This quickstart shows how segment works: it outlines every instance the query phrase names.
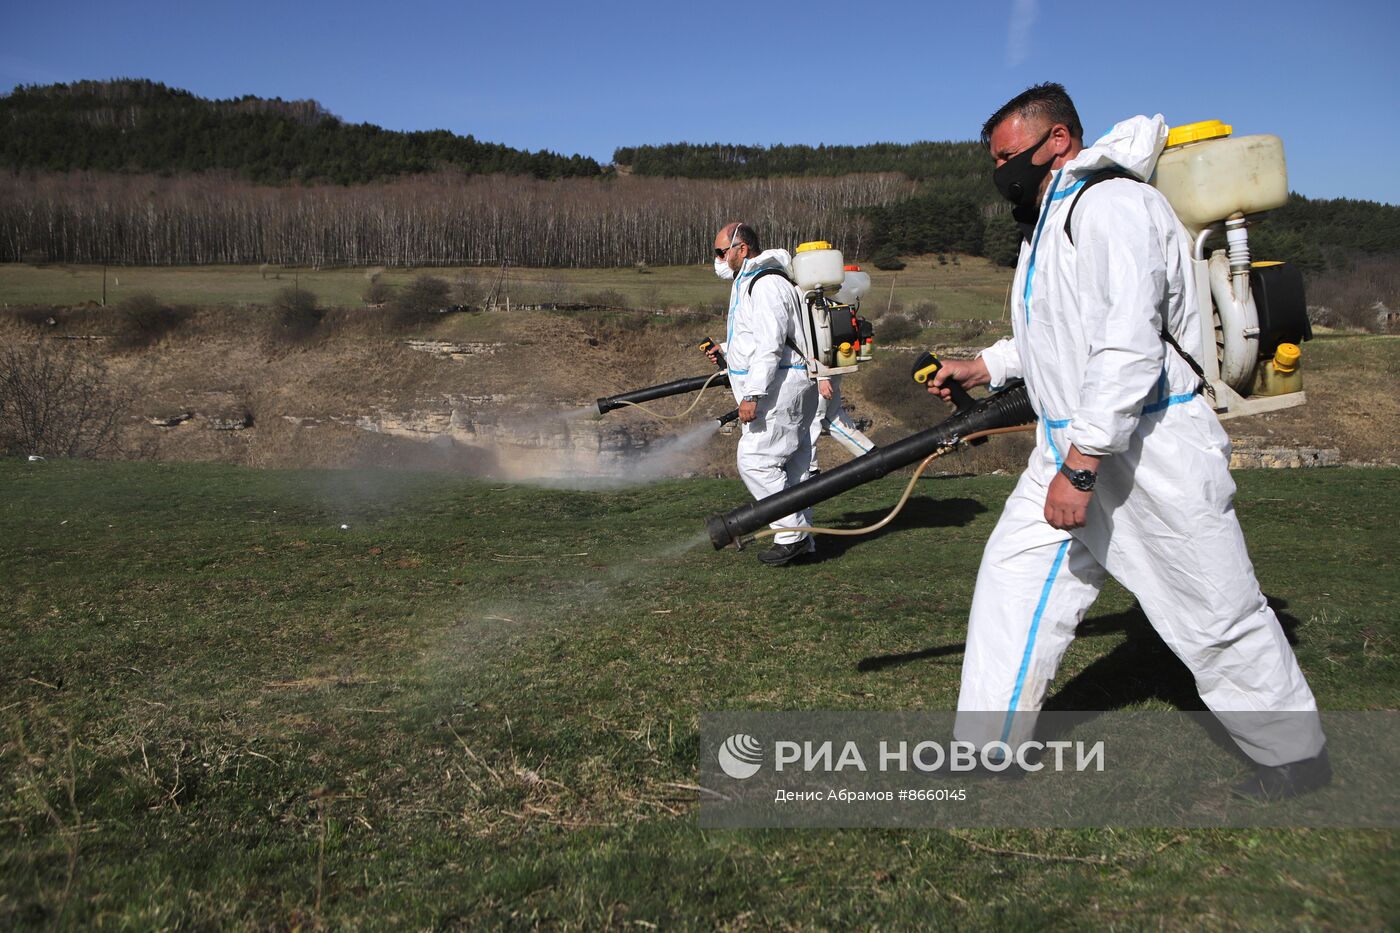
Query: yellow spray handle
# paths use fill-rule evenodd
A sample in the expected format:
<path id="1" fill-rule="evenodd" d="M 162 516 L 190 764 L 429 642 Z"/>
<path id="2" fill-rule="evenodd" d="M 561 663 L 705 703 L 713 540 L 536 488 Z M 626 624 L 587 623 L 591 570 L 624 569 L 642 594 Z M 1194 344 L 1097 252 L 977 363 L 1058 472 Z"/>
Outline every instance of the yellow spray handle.
<path id="1" fill-rule="evenodd" d="M 916 360 L 912 372 L 912 379 L 919 384 L 925 384 L 942 368 L 942 364 L 934 354 L 926 351 Z M 974 400 L 963 386 L 955 380 L 948 380 L 942 385 L 949 390 L 955 407 L 960 411 L 975 404 Z"/>

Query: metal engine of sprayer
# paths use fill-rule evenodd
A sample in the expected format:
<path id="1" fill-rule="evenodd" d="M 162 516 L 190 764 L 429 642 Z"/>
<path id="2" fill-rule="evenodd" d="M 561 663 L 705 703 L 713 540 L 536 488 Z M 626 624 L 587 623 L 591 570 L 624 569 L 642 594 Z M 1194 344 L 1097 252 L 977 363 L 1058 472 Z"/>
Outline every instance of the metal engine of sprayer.
<path id="1" fill-rule="evenodd" d="M 1232 126 L 1215 120 L 1172 127 L 1151 181 L 1165 196 L 1194 240 L 1194 268 L 1201 321 L 1202 367 L 1209 397 L 1220 420 L 1303 405 L 1300 342 L 1311 339 L 1301 271 L 1290 263 L 1251 261 L 1247 228 L 1260 213 L 1284 206 L 1289 189 L 1281 139 L 1272 135 L 1231 136 Z M 1224 233 L 1227 249 L 1217 249 L 1206 258 L 1206 243 Z"/>
<path id="2" fill-rule="evenodd" d="M 874 330 L 870 322 L 859 316 L 860 300 L 870 289 L 870 277 L 857 266 L 844 264 L 842 254 L 825 241 L 814 241 L 801 244 L 796 248 L 792 264 L 796 284 L 804 298 L 805 310 L 803 325 L 806 346 L 810 348 L 809 371 L 814 378 L 857 371 L 859 363 L 872 360 Z"/>

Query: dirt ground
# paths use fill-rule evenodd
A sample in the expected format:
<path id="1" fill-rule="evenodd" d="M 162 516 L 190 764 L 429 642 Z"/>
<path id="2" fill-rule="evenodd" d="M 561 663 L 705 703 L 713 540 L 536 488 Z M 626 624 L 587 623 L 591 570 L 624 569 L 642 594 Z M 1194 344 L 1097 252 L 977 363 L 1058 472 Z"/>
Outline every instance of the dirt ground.
<path id="1" fill-rule="evenodd" d="M 690 415 L 673 423 L 624 409 L 600 418 L 580 413 L 599 397 L 710 371 L 695 345 L 704 337 L 722 338 L 723 317 L 714 311 L 578 313 L 528 311 L 449 314 L 395 328 L 375 308 L 331 311 L 304 333 L 288 329 L 270 308 L 196 308 L 147 345 L 134 345 L 113 313 L 89 308 L 0 314 L 0 341 L 12 344 L 46 342 L 95 354 L 107 365 L 110 380 L 133 399 L 121 429 L 125 455 L 180 461 L 209 460 L 277 467 L 380 465 L 478 470 L 489 460 L 479 448 L 500 445 L 531 448 L 538 459 L 559 455 L 565 447 L 586 448 L 599 458 L 617 457 L 725 412 L 734 406 L 727 389 L 710 389 Z M 1327 333 L 1304 347 L 1304 367 L 1308 404 L 1299 408 L 1226 422 L 1238 448 L 1335 448 L 1336 463 L 1396 464 L 1400 337 Z M 859 373 L 844 382 L 848 408 L 878 442 L 887 442 L 939 421 L 947 413 L 930 401 L 926 424 L 910 423 L 907 406 L 896 416 L 868 398 Z M 1016 470 L 1026 454 L 1027 438 L 1002 439 L 939 464 L 952 473 Z M 674 469 L 689 475 L 733 475 L 733 435 L 717 437 L 691 451 Z M 966 335 L 930 328 L 918 339 L 940 352 L 965 351 Z M 827 468 L 848 459 L 844 449 L 823 438 L 819 453 Z M 661 413 L 676 414 L 696 400 L 693 395 L 653 403 Z M 589 469 L 586 461 L 570 461 L 567 470 Z M 440 443 L 445 431 L 458 443 Z"/>

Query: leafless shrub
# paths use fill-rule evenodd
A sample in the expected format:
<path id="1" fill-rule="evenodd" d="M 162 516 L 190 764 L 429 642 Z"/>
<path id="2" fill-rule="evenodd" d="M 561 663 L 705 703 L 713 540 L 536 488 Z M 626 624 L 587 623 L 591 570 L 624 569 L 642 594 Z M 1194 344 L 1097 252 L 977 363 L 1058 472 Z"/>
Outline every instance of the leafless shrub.
<path id="1" fill-rule="evenodd" d="M 363 296 L 364 303 L 371 305 L 382 305 L 388 303 L 393 295 L 393 290 L 376 272 L 370 279 Z"/>
<path id="2" fill-rule="evenodd" d="M 394 322 L 399 325 L 407 325 L 422 322 L 427 316 L 440 311 L 450 305 L 450 295 L 451 287 L 447 281 L 439 277 L 426 274 L 419 274 L 406 286 L 399 291 L 390 302 Z"/>
<path id="3" fill-rule="evenodd" d="M 914 337 L 921 332 L 922 328 L 918 323 L 901 314 L 887 314 L 879 319 L 874 325 L 875 333 L 875 339 L 885 346 Z"/>
<path id="4" fill-rule="evenodd" d="M 879 354 L 875 363 L 862 365 L 860 374 L 862 391 L 866 397 L 888 411 L 906 431 L 923 429 L 946 417 L 943 404 L 929 395 L 924 387 L 913 382 L 910 376 L 916 355 L 912 353 L 886 351 Z M 881 327 L 891 319 L 887 315 L 876 330 L 877 347 L 881 341 L 889 342 Z"/>
<path id="5" fill-rule="evenodd" d="M 606 289 L 601 291 L 585 294 L 583 298 L 583 302 L 593 307 L 603 309 L 625 309 L 630 306 L 626 298 L 620 291 L 612 289 Z"/>
<path id="6" fill-rule="evenodd" d="M 293 287 L 281 289 L 274 298 L 274 307 L 278 313 L 278 327 L 280 334 L 295 342 L 303 341 L 310 337 L 323 317 L 324 312 L 318 307 L 318 301 L 315 294 L 305 289 Z"/>
<path id="7" fill-rule="evenodd" d="M 1309 304 L 1330 309 L 1329 319 L 1314 322 L 1373 331 L 1386 329 L 1387 323 L 1383 309 L 1400 310 L 1400 257 L 1379 255 L 1362 257 L 1342 267 L 1334 267 L 1309 279 L 1307 285 L 1307 297 Z"/>
<path id="8" fill-rule="evenodd" d="M 113 344 L 120 349 L 138 349 L 151 346 L 180 327 L 193 315 L 190 308 L 168 306 L 149 293 L 139 293 L 122 300 L 117 306 L 120 324 Z"/>
<path id="9" fill-rule="evenodd" d="M 44 331 L 61 326 L 63 315 L 52 308 L 47 306 L 16 309 L 13 313 L 14 320 L 34 330 Z"/>
<path id="10" fill-rule="evenodd" d="M 9 454 L 36 454 L 48 457 L 94 458 L 115 452 L 117 425 L 129 406 L 129 398 L 108 385 L 106 369 L 101 362 L 82 349 L 47 340 L 32 344 L 0 346 L 0 449 Z"/>
<path id="11" fill-rule="evenodd" d="M 452 293 L 456 304 L 462 306 L 470 308 L 478 308 L 483 304 L 487 291 L 486 285 L 478 278 L 464 271 L 454 281 L 452 285 Z"/>

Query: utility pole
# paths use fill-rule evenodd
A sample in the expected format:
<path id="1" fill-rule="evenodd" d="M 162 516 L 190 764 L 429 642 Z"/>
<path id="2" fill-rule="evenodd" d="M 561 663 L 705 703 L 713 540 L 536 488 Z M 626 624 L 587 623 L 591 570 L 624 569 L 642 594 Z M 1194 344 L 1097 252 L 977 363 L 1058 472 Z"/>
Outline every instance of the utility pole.
<path id="1" fill-rule="evenodd" d="M 508 282 L 508 272 L 509 260 L 505 258 L 502 262 L 498 275 L 495 280 L 484 304 L 484 310 L 488 311 L 492 310 L 499 304 L 504 302 L 507 312 L 511 309 L 507 290 Z"/>

